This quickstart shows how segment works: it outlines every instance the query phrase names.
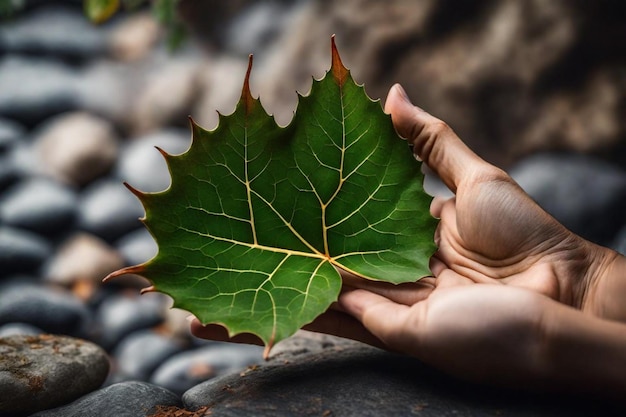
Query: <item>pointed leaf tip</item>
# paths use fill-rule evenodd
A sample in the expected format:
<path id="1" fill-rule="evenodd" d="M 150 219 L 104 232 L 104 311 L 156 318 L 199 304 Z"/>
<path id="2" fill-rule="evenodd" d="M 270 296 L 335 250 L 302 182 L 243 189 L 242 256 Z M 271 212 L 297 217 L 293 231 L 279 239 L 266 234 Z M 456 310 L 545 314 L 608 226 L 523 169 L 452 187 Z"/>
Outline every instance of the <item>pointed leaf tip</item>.
<path id="1" fill-rule="evenodd" d="M 241 98 L 241 102 L 245 105 L 245 113 L 249 114 L 255 104 L 255 100 L 252 96 L 250 88 L 250 78 L 253 62 L 253 56 L 251 53 L 249 56 L 249 60 L 242 90 Z"/>
<path id="2" fill-rule="evenodd" d="M 112 279 L 123 275 L 130 274 L 141 274 L 144 270 L 144 266 L 142 265 L 136 265 L 117 270 L 111 273 L 104 278 L 103 278 L 102 282 L 105 283 Z"/>
<path id="3" fill-rule="evenodd" d="M 141 200 L 144 196 L 144 193 L 138 190 L 132 186 L 128 183 L 127 182 L 123 182 L 123 185 L 132 193 L 138 198 Z"/>
<path id="4" fill-rule="evenodd" d="M 338 51 L 336 46 L 335 39 L 335 34 L 331 38 L 332 61 L 331 66 L 331 72 L 336 82 L 341 88 L 347 79 L 349 72 L 345 67 L 342 62 Z"/>

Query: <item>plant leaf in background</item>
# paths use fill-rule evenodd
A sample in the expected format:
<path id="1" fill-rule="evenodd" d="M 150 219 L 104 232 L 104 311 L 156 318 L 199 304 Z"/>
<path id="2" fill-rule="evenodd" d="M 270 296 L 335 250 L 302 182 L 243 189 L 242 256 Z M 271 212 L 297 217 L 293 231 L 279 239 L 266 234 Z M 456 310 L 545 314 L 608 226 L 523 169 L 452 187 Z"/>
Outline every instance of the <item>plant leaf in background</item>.
<path id="1" fill-rule="evenodd" d="M 90 20 L 95 23 L 101 23 L 107 20 L 114 14 L 117 12 L 120 6 L 120 0 L 84 0 L 83 5 L 85 13 Z"/>
<path id="2" fill-rule="evenodd" d="M 342 283 L 338 268 L 363 278 L 397 283 L 414 281 L 429 274 L 428 261 L 435 249 L 433 237 L 437 221 L 428 214 L 431 197 L 422 191 L 423 175 L 406 142 L 396 135 L 389 115 L 384 114 L 379 103 L 369 99 L 361 86 L 356 85 L 341 61 L 332 38 L 332 67 L 323 79 L 314 81 L 309 95 L 300 97 L 297 111 L 288 127 L 279 127 L 250 93 L 249 82 L 252 59 L 245 80 L 241 98 L 233 114 L 221 117 L 217 129 L 207 131 L 192 123 L 193 137 L 190 150 L 176 157 L 163 152 L 173 180 L 169 189 L 158 193 L 143 193 L 128 186 L 142 202 L 146 211 L 144 222 L 159 245 L 159 253 L 147 263 L 113 272 L 108 278 L 128 273 L 140 274 L 152 282 L 150 289 L 170 294 L 176 307 L 190 311 L 204 323 L 220 323 L 233 335 L 244 332 L 256 334 L 266 343 L 266 356 L 273 344 L 289 336 L 324 312 L 337 297 Z"/>

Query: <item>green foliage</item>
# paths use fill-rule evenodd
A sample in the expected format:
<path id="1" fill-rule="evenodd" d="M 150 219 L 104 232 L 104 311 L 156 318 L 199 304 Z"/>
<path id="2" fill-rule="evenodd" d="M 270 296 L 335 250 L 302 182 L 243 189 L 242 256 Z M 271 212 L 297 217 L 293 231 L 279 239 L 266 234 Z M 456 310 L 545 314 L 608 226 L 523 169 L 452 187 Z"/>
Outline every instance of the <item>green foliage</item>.
<path id="1" fill-rule="evenodd" d="M 322 80 L 314 81 L 310 94 L 301 98 L 294 119 L 287 127 L 279 127 L 249 92 L 249 67 L 241 98 L 233 114 L 222 118 L 216 130 L 207 131 L 194 124 L 192 145 L 186 153 L 176 156 L 164 154 L 172 176 L 171 188 L 159 193 L 143 193 L 128 187 L 141 199 L 146 211 L 144 222 L 158 243 L 159 251 L 156 257 L 144 264 L 114 272 L 111 277 L 131 272 L 143 275 L 154 284 L 150 289 L 170 294 L 176 307 L 190 311 L 204 323 L 221 323 L 233 334 L 246 332 L 258 335 L 269 348 L 324 312 L 337 297 L 341 286 L 340 268 L 366 279 L 397 283 L 414 281 L 429 274 L 428 261 L 435 249 L 433 238 L 436 222 L 429 214 L 430 197 L 422 190 L 423 176 L 405 141 L 397 137 L 389 116 L 356 85 L 342 64 L 333 42 L 333 61 L 331 69 Z"/>

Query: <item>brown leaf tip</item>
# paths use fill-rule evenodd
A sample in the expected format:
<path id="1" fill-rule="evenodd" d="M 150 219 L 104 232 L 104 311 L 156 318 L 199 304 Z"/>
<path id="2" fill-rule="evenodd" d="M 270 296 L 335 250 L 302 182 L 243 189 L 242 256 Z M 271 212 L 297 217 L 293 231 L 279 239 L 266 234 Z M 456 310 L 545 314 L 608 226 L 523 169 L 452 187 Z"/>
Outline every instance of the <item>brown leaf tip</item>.
<path id="1" fill-rule="evenodd" d="M 250 78 L 253 62 L 253 56 L 251 53 L 249 56 L 249 60 L 241 95 L 241 101 L 245 107 L 245 113 L 248 114 L 250 113 L 255 103 L 255 101 L 251 94 L 250 85 Z"/>
<path id="2" fill-rule="evenodd" d="M 137 266 L 132 266 L 120 269 L 113 272 L 106 276 L 102 281 L 105 283 L 113 278 L 128 274 L 141 274 L 144 270 L 144 266 L 142 265 L 135 265 Z"/>
<path id="3" fill-rule="evenodd" d="M 332 55 L 331 72 L 335 80 L 340 87 L 343 86 L 348 77 L 349 71 L 345 67 L 342 62 L 338 51 L 336 46 L 335 39 L 335 35 L 332 35 L 331 40 L 331 51 Z"/>

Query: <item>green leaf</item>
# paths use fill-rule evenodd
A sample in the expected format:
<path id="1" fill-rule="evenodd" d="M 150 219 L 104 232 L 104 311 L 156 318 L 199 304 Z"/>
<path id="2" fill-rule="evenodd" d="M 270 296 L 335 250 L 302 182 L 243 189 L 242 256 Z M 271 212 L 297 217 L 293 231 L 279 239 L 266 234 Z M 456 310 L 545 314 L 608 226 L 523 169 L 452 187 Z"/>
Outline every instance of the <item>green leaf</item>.
<path id="1" fill-rule="evenodd" d="M 84 6 L 85 13 L 90 20 L 95 23 L 100 23 L 108 20 L 111 16 L 117 12 L 120 6 L 120 0 L 84 0 L 83 6 Z"/>
<path id="2" fill-rule="evenodd" d="M 233 114 L 220 117 L 219 127 L 212 131 L 207 131 L 192 123 L 193 137 L 190 150 L 176 157 L 163 152 L 172 176 L 171 188 L 159 193 L 143 193 L 128 186 L 141 200 L 146 210 L 144 222 L 158 243 L 159 251 L 156 257 L 144 264 L 115 271 L 110 277 L 131 273 L 143 275 L 154 284 L 148 289 L 170 294 L 176 307 L 190 311 L 204 323 L 219 323 L 228 328 L 231 335 L 246 332 L 258 335 L 266 344 L 266 354 L 273 344 L 289 336 L 324 312 L 337 297 L 341 286 L 339 268 L 364 278 L 398 283 L 414 281 L 429 274 L 428 261 L 435 249 L 433 238 L 436 222 L 429 214 L 430 197 L 422 189 L 423 175 L 406 142 L 397 136 L 389 115 L 384 114 L 379 103 L 369 99 L 361 86 L 356 85 L 338 55 L 333 39 L 331 69 L 322 80 L 314 81 L 309 95 L 301 97 L 294 119 L 287 127 L 279 127 L 249 91 L 251 59 L 240 100 Z"/>

